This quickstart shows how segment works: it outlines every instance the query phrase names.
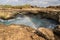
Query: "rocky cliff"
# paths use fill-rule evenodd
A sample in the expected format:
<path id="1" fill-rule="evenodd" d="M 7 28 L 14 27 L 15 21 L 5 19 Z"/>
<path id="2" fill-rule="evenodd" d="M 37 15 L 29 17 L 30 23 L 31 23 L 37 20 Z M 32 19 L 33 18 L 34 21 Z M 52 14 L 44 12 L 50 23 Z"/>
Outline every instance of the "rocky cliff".
<path id="1" fill-rule="evenodd" d="M 18 25 L 12 24 L 14 25 L 7 25 L 9 26 L 0 24 L 0 40 L 60 40 L 60 26 L 57 26 L 57 27 L 53 29 L 45 28 L 41 27 L 43 28 L 34 29 L 28 26 L 22 25 Z M 16 18 L 14 17 L 18 14 L 30 15 L 31 14 L 37 15 L 38 13 L 39 17 L 41 16 L 43 18 L 49 18 L 55 20 L 60 23 L 60 9 L 44 8 L 29 8 L 31 9 L 27 8 L 17 9 L 5 8 L 7 9 L 2 8 L 1 10 L 0 8 L 0 18 L 6 20 L 8 20 L 12 18 Z"/>

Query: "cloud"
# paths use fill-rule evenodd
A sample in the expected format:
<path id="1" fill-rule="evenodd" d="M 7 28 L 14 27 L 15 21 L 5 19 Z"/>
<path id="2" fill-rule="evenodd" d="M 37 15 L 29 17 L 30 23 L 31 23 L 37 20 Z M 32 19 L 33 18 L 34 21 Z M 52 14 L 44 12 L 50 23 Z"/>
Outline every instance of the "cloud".
<path id="1" fill-rule="evenodd" d="M 0 0 L 0 4 L 6 4 L 17 5 L 30 4 L 32 5 L 43 6 L 56 5 L 60 5 L 60 0 Z"/>
<path id="2" fill-rule="evenodd" d="M 18 0 L 7 0 L 7 2 L 18 2 Z"/>
<path id="3" fill-rule="evenodd" d="M 34 0 L 36 1 L 32 1 L 31 4 L 39 6 L 44 6 L 55 5 L 60 5 L 60 1 L 58 0 Z"/>

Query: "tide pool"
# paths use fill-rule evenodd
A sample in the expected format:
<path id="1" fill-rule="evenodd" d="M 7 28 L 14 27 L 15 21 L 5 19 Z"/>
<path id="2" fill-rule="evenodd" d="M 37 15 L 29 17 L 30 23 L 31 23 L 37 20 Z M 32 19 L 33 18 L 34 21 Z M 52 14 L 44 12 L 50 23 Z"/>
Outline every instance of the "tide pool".
<path id="1" fill-rule="evenodd" d="M 11 24 L 20 24 L 21 26 L 21 24 L 29 26 L 36 29 L 37 28 L 41 27 L 52 28 L 56 27 L 56 25 L 57 23 L 53 20 L 43 18 L 45 19 L 42 19 L 37 16 L 30 16 L 32 17 L 25 15 L 19 15 L 17 16 L 16 17 L 16 18 L 8 20 L 4 20 L 0 19 L 0 24 L 10 25 Z"/>

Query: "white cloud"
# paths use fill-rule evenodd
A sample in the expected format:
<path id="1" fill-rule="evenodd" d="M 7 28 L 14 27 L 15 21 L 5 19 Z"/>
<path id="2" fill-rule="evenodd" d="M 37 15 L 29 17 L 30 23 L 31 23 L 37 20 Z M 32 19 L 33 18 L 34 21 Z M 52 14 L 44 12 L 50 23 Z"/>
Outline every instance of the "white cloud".
<path id="1" fill-rule="evenodd" d="M 56 5 L 60 4 L 60 1 L 58 0 L 0 0 L 0 4 L 5 4 L 18 5 L 29 4 L 33 5 L 42 6 L 55 5 Z"/>
<path id="2" fill-rule="evenodd" d="M 35 0 L 29 3 L 31 3 L 31 4 L 39 6 L 47 6 L 52 5 L 56 5 L 60 4 L 60 1 L 58 0 Z"/>
<path id="3" fill-rule="evenodd" d="M 20 0 L 7 0 L 7 2 L 18 2 Z"/>

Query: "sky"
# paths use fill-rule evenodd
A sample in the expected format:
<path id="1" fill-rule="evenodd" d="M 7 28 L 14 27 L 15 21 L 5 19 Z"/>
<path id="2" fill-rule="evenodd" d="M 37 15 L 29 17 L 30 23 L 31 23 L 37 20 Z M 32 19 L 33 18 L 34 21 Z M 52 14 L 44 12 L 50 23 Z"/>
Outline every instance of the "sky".
<path id="1" fill-rule="evenodd" d="M 46 6 L 55 5 L 60 5 L 60 0 L 0 0 L 0 4 L 6 5 L 4 4 L 9 5 L 19 5 L 30 4 L 36 6 L 34 5 L 39 6 L 44 6 L 42 7 Z"/>

